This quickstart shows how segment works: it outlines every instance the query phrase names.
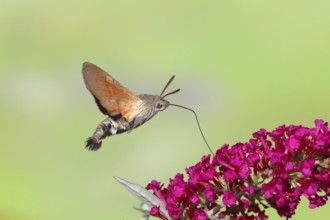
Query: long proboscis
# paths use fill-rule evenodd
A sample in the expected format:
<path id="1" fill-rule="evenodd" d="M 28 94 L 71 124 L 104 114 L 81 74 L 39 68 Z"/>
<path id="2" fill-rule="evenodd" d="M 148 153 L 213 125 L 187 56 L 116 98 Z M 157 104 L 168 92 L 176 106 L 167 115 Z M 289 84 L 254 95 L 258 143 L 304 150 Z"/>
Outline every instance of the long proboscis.
<path id="1" fill-rule="evenodd" d="M 214 157 L 214 153 L 208 143 L 202 131 L 198 118 L 196 113 L 193 109 L 187 108 L 187 107 L 175 104 L 171 104 L 169 105 L 178 107 L 191 111 L 195 116 L 198 127 L 203 138 L 205 143 L 207 146 L 209 150 L 212 154 Z"/>

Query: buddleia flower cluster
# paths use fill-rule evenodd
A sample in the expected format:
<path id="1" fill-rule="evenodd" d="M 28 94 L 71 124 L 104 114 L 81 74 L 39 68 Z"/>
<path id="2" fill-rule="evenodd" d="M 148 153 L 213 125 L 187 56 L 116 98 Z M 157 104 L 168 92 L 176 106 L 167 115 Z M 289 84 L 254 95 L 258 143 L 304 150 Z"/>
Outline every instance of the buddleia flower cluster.
<path id="1" fill-rule="evenodd" d="M 329 173 L 330 161 L 329 157 L 330 151 L 330 134 L 328 124 L 321 120 L 315 120 L 315 127 L 310 128 L 299 125 L 281 126 L 274 130 L 269 132 L 264 129 L 255 132 L 250 140 L 244 143 L 237 143 L 232 146 L 224 145 L 218 149 L 213 157 L 209 155 L 202 157 L 200 162 L 186 169 L 186 175 L 179 173 L 171 179 L 167 187 L 155 180 L 151 181 L 146 188 L 162 201 L 168 214 L 167 217 L 159 211 L 159 206 L 155 205 L 150 209 L 150 215 L 165 219 L 188 219 L 195 220 L 218 219 L 233 219 L 242 220 L 257 219 L 261 220 L 269 218 L 264 211 L 268 208 L 274 208 L 280 216 L 288 218 L 295 214 L 295 211 L 303 196 L 309 200 L 309 208 L 313 209 L 325 205 L 330 193 L 330 182 Z"/>

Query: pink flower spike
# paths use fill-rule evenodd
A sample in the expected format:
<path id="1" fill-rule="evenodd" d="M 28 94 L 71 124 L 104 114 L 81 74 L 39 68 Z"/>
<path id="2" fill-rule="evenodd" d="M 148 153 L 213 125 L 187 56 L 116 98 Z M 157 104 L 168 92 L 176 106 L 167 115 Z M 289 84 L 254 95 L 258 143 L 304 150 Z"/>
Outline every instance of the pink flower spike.
<path id="1" fill-rule="evenodd" d="M 269 217 L 264 213 L 268 207 L 276 210 L 279 216 L 289 218 L 294 215 L 302 195 L 309 199 L 309 208 L 315 208 L 325 205 L 330 194 L 330 133 L 328 124 L 322 120 L 316 120 L 314 127 L 310 128 L 299 125 L 282 125 L 269 132 L 263 129 L 253 133 L 253 137 L 244 143 L 240 142 L 231 146 L 224 144 L 217 150 L 214 157 L 207 155 L 194 165 L 186 169 L 186 175 L 179 173 L 173 178 L 165 189 L 161 183 L 153 181 L 146 187 L 165 203 L 165 207 L 171 219 L 183 219 L 204 220 L 213 218 L 225 218 L 238 220 L 253 219 L 264 220 Z M 205 210 L 212 210 L 212 216 L 206 216 Z M 157 213 L 156 206 L 152 212 Z"/>

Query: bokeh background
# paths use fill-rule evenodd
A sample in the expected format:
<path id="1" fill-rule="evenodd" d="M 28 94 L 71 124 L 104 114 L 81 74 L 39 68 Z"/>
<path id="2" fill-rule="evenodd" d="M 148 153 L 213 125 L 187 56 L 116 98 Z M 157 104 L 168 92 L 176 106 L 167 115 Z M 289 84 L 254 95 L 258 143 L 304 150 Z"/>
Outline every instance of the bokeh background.
<path id="1" fill-rule="evenodd" d="M 154 178 L 167 183 L 169 178 L 195 163 L 208 152 L 191 113 L 182 109 L 170 107 L 152 120 L 129 134 L 123 134 L 107 139 L 99 152 L 90 152 L 84 149 L 84 141 L 105 117 L 98 110 L 82 79 L 81 66 L 84 61 L 93 62 L 109 72 L 124 85 L 136 93 L 158 94 L 173 73 L 177 76 L 168 91 L 181 88 L 181 92 L 168 97 L 169 101 L 192 108 L 197 112 L 206 137 L 214 150 L 225 143 L 233 144 L 240 141 L 247 141 L 253 132 L 261 128 L 272 129 L 282 124 L 301 124 L 311 127 L 316 117 L 329 121 L 330 43 L 330 1 L 309 0 L 194 1 L 154 0 L 130 1 L 100 0 L 90 1 L 0 0 L 0 98 L 1 102 L 0 127 L 0 220 L 119 219 L 140 219 L 141 215 L 131 207 L 140 205 L 138 201 L 113 179 L 115 175 L 144 186 Z M 328 219 L 329 205 L 315 210 L 309 210 L 307 201 L 303 201 L 293 219 Z M 267 211 L 272 219 L 280 219 L 274 211 Z"/>

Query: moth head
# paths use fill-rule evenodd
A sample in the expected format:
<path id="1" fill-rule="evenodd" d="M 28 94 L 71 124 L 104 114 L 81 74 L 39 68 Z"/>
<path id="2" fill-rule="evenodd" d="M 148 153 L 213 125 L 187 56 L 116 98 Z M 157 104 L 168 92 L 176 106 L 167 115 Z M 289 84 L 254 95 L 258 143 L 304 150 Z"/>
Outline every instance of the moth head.
<path id="1" fill-rule="evenodd" d="M 166 100 L 161 97 L 160 96 L 158 100 L 156 100 L 155 105 L 155 111 L 157 112 L 165 110 L 169 105 L 170 103 Z"/>
<path id="2" fill-rule="evenodd" d="M 168 82 L 164 88 L 160 95 L 151 95 L 143 94 L 139 95 L 139 98 L 143 100 L 144 104 L 144 110 L 147 112 L 152 112 L 152 114 L 165 110 L 170 104 L 170 102 L 166 100 L 165 99 L 166 96 L 176 93 L 180 91 L 180 89 L 175 90 L 164 95 L 163 95 L 165 91 L 170 84 L 173 80 L 175 76 L 173 75 Z"/>
<path id="3" fill-rule="evenodd" d="M 137 96 L 143 101 L 143 111 L 147 112 L 151 114 L 154 114 L 161 111 L 165 110 L 170 104 L 170 102 L 162 98 L 161 96 L 155 95 L 142 94 Z"/>

